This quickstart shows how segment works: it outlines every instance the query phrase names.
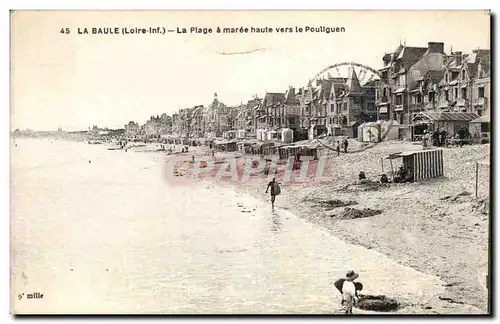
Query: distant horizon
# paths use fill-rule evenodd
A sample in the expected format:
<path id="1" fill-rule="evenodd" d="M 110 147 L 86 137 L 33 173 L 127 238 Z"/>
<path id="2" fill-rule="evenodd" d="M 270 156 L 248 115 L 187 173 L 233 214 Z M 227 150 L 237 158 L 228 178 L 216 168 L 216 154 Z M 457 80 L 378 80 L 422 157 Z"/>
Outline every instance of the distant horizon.
<path id="1" fill-rule="evenodd" d="M 170 116 L 181 109 L 202 105 L 206 107 L 212 102 L 214 93 L 218 94 L 219 100 L 228 106 L 238 106 L 241 102 L 245 103 L 255 95 L 262 99 L 266 92 L 284 92 L 291 86 L 297 89 L 306 86 L 308 81 L 320 71 L 330 65 L 342 62 L 357 62 L 377 70 L 382 67 L 382 58 L 385 53 L 392 53 L 400 43 L 410 47 L 427 47 L 428 42 L 443 42 L 446 54 L 453 49 L 467 55 L 477 48 L 490 50 L 490 13 L 483 11 L 328 11 L 215 12 L 101 12 L 97 11 L 77 12 L 61 11 L 34 12 L 16 11 L 11 14 L 11 131 L 28 128 L 39 131 L 53 131 L 60 127 L 67 131 L 83 131 L 94 125 L 120 130 L 131 120 L 143 125 L 150 117 L 166 113 Z M 77 35 L 77 28 L 99 26 L 163 26 L 167 20 L 170 26 L 190 26 L 194 21 L 200 26 L 214 26 L 222 22 L 228 26 L 296 26 L 305 25 L 345 27 L 346 33 L 320 34 L 297 34 L 200 35 L 196 34 L 162 36 L 144 35 Z M 73 32 L 69 35 L 60 33 L 61 26 L 67 26 Z"/>

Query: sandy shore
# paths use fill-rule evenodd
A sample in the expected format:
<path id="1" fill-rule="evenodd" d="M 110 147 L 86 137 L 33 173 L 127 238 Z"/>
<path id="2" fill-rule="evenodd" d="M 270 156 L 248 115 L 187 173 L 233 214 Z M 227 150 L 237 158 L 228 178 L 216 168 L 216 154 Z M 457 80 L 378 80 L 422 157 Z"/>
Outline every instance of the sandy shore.
<path id="1" fill-rule="evenodd" d="M 478 312 L 469 309 L 480 309 L 482 313 L 487 311 L 487 299 L 486 276 L 488 272 L 488 242 L 489 218 L 488 203 L 489 169 L 480 169 L 480 197 L 475 199 L 475 162 L 489 160 L 490 144 L 444 149 L 445 177 L 420 183 L 402 184 L 393 184 L 386 186 L 361 186 L 355 185 L 359 171 L 364 171 L 368 179 L 376 181 L 381 173 L 380 158 L 394 152 L 421 149 L 411 143 L 394 142 L 383 143 L 365 151 L 331 156 L 333 162 L 324 169 L 330 179 L 320 182 L 282 183 L 282 194 L 277 198 L 276 207 L 288 210 L 311 223 L 321 226 L 337 237 L 349 243 L 357 244 L 384 254 L 401 264 L 438 277 L 446 283 L 446 293 L 427 305 L 414 305 L 405 311 L 413 313 L 451 313 Z M 270 201 L 265 191 L 269 177 L 262 174 L 251 177 L 249 181 L 223 182 L 265 201 Z M 238 168 L 242 168 L 247 158 L 240 153 L 216 153 L 216 158 L 221 159 L 231 156 L 237 156 Z M 361 210 L 368 209 L 377 211 L 374 216 L 352 219 L 354 214 L 348 208 Z M 208 154 L 205 148 L 196 148 L 186 158 Z M 353 150 L 360 147 L 354 140 L 351 146 Z"/>

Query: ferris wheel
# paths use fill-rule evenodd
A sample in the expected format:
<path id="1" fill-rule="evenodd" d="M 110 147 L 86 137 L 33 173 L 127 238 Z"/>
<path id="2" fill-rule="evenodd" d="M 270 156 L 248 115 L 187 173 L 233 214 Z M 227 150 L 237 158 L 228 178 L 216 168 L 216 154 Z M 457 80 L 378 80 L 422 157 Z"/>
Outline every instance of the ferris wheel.
<path id="1" fill-rule="evenodd" d="M 380 75 L 378 71 L 366 65 L 354 62 L 343 62 L 328 66 L 319 72 L 311 79 L 309 81 L 308 86 L 315 86 L 315 81 L 320 79 L 343 78 L 347 78 L 354 71 L 359 81 L 362 86 L 366 84 L 371 81 L 380 80 Z"/>

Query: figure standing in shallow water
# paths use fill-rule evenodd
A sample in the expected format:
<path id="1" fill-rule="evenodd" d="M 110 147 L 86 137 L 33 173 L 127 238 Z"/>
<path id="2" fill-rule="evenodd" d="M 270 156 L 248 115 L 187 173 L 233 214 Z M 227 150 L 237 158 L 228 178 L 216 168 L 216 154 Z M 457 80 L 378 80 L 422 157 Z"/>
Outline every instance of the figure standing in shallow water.
<path id="1" fill-rule="evenodd" d="M 271 189 L 270 193 L 271 195 L 271 199 L 272 209 L 274 209 L 275 196 L 280 194 L 280 188 L 278 183 L 277 183 L 275 178 L 273 178 L 272 181 L 269 182 L 266 191 L 267 194 L 269 190 L 270 187 Z"/>

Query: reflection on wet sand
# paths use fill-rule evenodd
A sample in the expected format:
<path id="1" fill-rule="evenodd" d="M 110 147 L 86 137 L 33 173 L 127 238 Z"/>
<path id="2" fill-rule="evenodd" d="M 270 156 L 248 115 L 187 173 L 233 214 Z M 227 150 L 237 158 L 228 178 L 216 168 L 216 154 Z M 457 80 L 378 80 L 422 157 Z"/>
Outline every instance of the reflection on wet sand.
<path id="1" fill-rule="evenodd" d="M 270 230 L 273 232 L 279 232 L 281 231 L 283 226 L 279 212 L 276 211 L 276 207 L 271 213 L 271 225 Z"/>

